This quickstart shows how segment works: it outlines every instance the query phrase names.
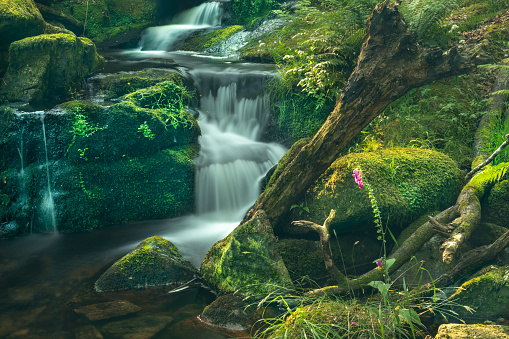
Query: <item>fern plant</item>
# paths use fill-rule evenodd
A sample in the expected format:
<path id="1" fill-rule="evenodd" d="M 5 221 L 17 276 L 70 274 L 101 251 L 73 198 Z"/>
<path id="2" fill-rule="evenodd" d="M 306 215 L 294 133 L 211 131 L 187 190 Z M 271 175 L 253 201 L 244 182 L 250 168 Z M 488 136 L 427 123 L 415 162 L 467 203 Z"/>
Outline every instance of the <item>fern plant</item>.
<path id="1" fill-rule="evenodd" d="M 403 3 L 401 9 L 411 30 L 416 32 L 419 38 L 428 38 L 433 35 L 433 32 L 438 33 L 440 26 L 447 17 L 457 8 L 461 5 L 462 0 L 443 0 L 439 1 L 433 0 L 414 0 Z"/>
<path id="2" fill-rule="evenodd" d="M 472 179 L 472 182 L 485 185 L 486 184 L 491 184 L 497 182 L 499 182 L 505 178 L 508 172 L 509 168 L 509 162 L 502 162 L 497 165 L 493 166 L 488 166 L 481 172 Z"/>

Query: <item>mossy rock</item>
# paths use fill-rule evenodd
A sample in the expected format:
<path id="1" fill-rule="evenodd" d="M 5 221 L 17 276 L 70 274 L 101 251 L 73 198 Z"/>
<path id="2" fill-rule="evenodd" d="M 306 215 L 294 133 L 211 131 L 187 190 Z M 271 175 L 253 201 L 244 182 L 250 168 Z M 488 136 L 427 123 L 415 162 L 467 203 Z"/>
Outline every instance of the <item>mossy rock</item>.
<path id="1" fill-rule="evenodd" d="M 135 249 L 114 263 L 95 283 L 95 291 L 102 292 L 116 290 L 121 290 L 161 285 L 180 285 L 185 283 L 197 276 L 198 272 L 196 268 L 188 261 L 183 258 L 176 246 L 169 241 L 157 236 L 143 240 Z"/>
<path id="2" fill-rule="evenodd" d="M 225 41 L 233 35 L 243 29 L 244 26 L 236 25 L 220 29 L 215 30 L 211 32 L 194 34 L 186 38 L 179 47 L 180 50 L 202 52 L 219 44 Z"/>
<path id="3" fill-rule="evenodd" d="M 33 0 L 0 0 L 0 50 L 6 50 L 10 44 L 14 41 L 22 39 L 26 37 L 42 34 L 44 30 L 44 21 L 42 16 L 36 6 Z"/>
<path id="4" fill-rule="evenodd" d="M 475 339 L 479 338 L 488 339 L 509 339 L 509 327 L 500 325 L 472 324 L 441 324 L 435 339 Z"/>
<path id="5" fill-rule="evenodd" d="M 377 200 L 383 224 L 388 221 L 388 225 L 394 232 L 431 210 L 442 210 L 454 203 L 464 183 L 463 174 L 452 160 L 444 154 L 429 150 L 406 148 L 395 148 L 372 152 L 348 154 L 336 160 L 310 190 L 302 204 L 309 208 L 309 213 L 304 211 L 301 215 L 293 215 L 299 218 L 322 224 L 332 209 L 336 209 L 336 216 L 331 227 L 338 232 L 356 232 L 375 228 L 372 208 L 367 189 L 359 189 L 352 175 L 353 169 L 358 168 L 362 170 L 364 180 L 370 183 Z M 295 228 L 287 225 L 286 232 L 296 232 Z"/>
<path id="6" fill-rule="evenodd" d="M 191 144 L 194 148 L 198 148 L 198 138 L 201 132 L 195 117 L 180 106 L 180 97 L 178 92 L 168 92 L 165 88 L 173 88 L 172 82 L 164 82 L 159 85 L 130 94 L 126 100 L 113 105 L 106 109 L 81 101 L 66 103 L 60 106 L 67 110 L 69 143 L 65 155 L 67 159 L 76 163 L 114 161 L 128 157 L 134 157 L 153 154 L 162 150 Z M 159 106 L 155 107 L 151 100 L 158 101 Z"/>
<path id="7" fill-rule="evenodd" d="M 509 312 L 509 266 L 497 267 L 491 266 L 478 276 L 471 279 L 466 282 L 450 297 L 456 304 L 470 307 L 475 310 L 474 316 L 477 318 L 491 320 L 500 317 L 506 317 Z M 454 310 L 461 316 L 471 316 L 473 315 L 462 307 L 455 307 Z"/>
<path id="8" fill-rule="evenodd" d="M 44 100 L 56 99 L 69 95 L 69 91 L 79 87 L 83 78 L 99 67 L 104 59 L 98 55 L 94 44 L 88 38 L 79 38 L 70 34 L 43 34 L 27 38 L 11 43 L 9 50 L 9 64 L 0 89 L 0 95 L 8 101 L 37 102 Z"/>
<path id="9" fill-rule="evenodd" d="M 220 296 L 204 309 L 200 316 L 200 319 L 209 325 L 231 331 L 245 331 L 250 329 L 256 320 L 254 316 L 258 308 L 257 308 L 255 304 L 251 304 L 238 294 L 225 294 L 227 295 Z"/>
<path id="10" fill-rule="evenodd" d="M 98 88 L 106 94 L 106 98 L 117 98 L 140 89 L 156 85 L 158 83 L 166 81 L 183 82 L 182 76 L 177 72 L 161 70 L 145 70 L 132 73 L 121 73 L 107 76 L 100 79 Z"/>
<path id="11" fill-rule="evenodd" d="M 501 226 L 509 228 L 509 180 L 503 180 L 503 181 L 496 183 L 486 195 L 483 200 L 482 205 L 482 220 L 486 222 L 492 223 Z"/>
<path id="12" fill-rule="evenodd" d="M 189 145 L 178 148 L 164 150 L 149 156 L 124 159 L 109 163 L 87 163 L 76 165 L 62 159 L 49 164 L 50 182 L 52 189 L 56 226 L 60 232 L 81 232 L 134 221 L 172 218 L 192 213 L 194 209 L 194 166 Z M 0 177 L 6 177 L 6 184 L 1 191 L 11 199 L 5 212 L 0 217 L 1 222 L 14 221 L 22 227 L 15 231 L 21 233 L 31 232 L 30 225 L 34 232 L 42 232 L 51 231 L 50 215 L 44 204 L 48 190 L 48 181 L 46 168 L 35 162 L 24 168 L 24 175 L 20 175 L 17 168 L 0 173 Z"/>
<path id="13" fill-rule="evenodd" d="M 272 228 L 264 212 L 260 211 L 249 221 L 239 226 L 224 239 L 215 243 L 206 255 L 200 269 L 205 281 L 222 294 L 232 293 L 237 291 L 244 295 L 262 295 L 271 291 L 277 286 L 287 286 L 292 285 L 290 277 L 277 248 L 276 241 Z"/>

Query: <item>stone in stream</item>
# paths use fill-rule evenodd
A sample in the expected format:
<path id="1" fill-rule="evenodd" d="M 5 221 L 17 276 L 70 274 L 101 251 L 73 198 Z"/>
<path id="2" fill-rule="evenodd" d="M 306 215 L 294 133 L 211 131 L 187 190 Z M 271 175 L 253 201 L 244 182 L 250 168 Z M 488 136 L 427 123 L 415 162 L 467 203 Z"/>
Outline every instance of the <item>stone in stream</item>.
<path id="1" fill-rule="evenodd" d="M 75 329 L 75 335 L 76 339 L 103 339 L 103 338 L 102 334 L 98 331 L 96 327 L 92 325 L 84 325 L 86 326 L 82 326 Z"/>
<path id="2" fill-rule="evenodd" d="M 166 327 L 170 323 L 174 320 L 171 316 L 157 315 L 145 315 L 147 316 L 136 317 L 118 321 L 109 323 L 101 328 L 101 332 L 108 337 L 127 339 L 146 339 L 151 338 Z"/>
<path id="3" fill-rule="evenodd" d="M 140 288 L 159 285 L 180 285 L 190 281 L 198 275 L 197 269 L 188 261 L 183 258 L 176 246 L 169 241 L 158 236 L 154 236 L 143 241 L 134 249 L 129 253 L 114 263 L 95 283 L 95 289 L 99 292 Z"/>
<path id="4" fill-rule="evenodd" d="M 128 301 L 119 300 L 121 301 L 115 301 L 96 304 L 84 306 L 76 309 L 74 311 L 79 314 L 82 314 L 90 320 L 92 321 L 103 320 L 123 316 L 128 314 L 135 313 L 142 309 Z"/>
<path id="5" fill-rule="evenodd" d="M 494 325 L 474 324 L 444 324 L 439 327 L 439 329 L 435 339 L 446 339 L 450 338 L 459 339 L 481 338 L 486 339 L 509 339 L 509 327 L 507 326 Z"/>

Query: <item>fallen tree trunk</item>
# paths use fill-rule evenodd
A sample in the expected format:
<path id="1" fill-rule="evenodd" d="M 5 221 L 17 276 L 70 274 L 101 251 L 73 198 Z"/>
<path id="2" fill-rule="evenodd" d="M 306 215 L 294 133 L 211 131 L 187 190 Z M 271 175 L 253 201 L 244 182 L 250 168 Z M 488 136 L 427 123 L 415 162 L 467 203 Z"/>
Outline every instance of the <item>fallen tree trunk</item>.
<path id="1" fill-rule="evenodd" d="M 408 262 L 411 258 L 435 233 L 432 222 L 428 221 L 422 225 L 391 255 L 386 258 L 396 260 L 388 269 L 389 274 L 393 273 L 403 265 Z M 375 268 L 370 271 L 354 279 L 347 279 L 340 278 L 336 286 L 331 286 L 315 290 L 309 293 L 315 295 L 320 295 L 326 293 L 339 294 L 343 294 L 353 290 L 357 290 L 368 286 L 371 281 L 383 280 L 384 269 Z M 453 219 L 458 213 L 457 207 L 453 206 L 439 213 L 434 219 L 443 222 Z M 325 244 L 322 242 L 322 246 Z"/>
<path id="2" fill-rule="evenodd" d="M 280 175 L 273 185 L 265 190 L 259 198 L 255 206 L 244 218 L 244 222 L 250 219 L 257 210 L 264 210 L 277 234 L 281 219 L 288 213 L 290 208 L 345 149 L 351 140 L 392 102 L 411 89 L 422 86 L 433 81 L 454 75 L 467 73 L 475 69 L 477 64 L 487 62 L 476 56 L 463 57 L 454 49 L 444 52 L 439 48 L 418 44 L 415 34 L 409 31 L 396 4 L 386 1 L 376 6 L 367 23 L 366 38 L 361 50 L 356 67 L 338 100 L 336 107 L 322 127 L 308 144 L 304 146 Z"/>

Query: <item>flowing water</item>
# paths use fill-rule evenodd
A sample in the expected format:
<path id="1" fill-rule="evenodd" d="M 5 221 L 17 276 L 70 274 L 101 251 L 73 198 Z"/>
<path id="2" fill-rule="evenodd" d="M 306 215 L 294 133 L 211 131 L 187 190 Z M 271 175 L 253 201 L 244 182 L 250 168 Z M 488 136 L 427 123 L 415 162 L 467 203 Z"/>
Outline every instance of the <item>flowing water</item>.
<path id="1" fill-rule="evenodd" d="M 264 91 L 266 80 L 273 75 L 274 69 L 269 65 L 257 65 L 231 60 L 206 57 L 190 53 L 166 52 L 174 36 L 168 26 L 148 30 L 142 42 L 145 48 L 110 53 L 105 71 L 133 71 L 151 67 L 162 67 L 161 59 L 174 60 L 175 66 L 192 79 L 201 98 L 199 108 L 199 122 L 202 132 L 200 139 L 201 150 L 196 162 L 196 214 L 175 219 L 151 221 L 113 227 L 83 234 L 34 234 L 11 240 L 0 240 L 0 337 L 47 338 L 75 338 L 75 331 L 95 328 L 106 333 L 103 337 L 116 337 L 106 330 L 120 321 L 90 322 L 72 311 L 77 306 L 119 299 L 129 299 L 142 308 L 137 316 L 130 319 L 134 322 L 145 317 L 171 319 L 154 338 L 225 338 L 224 336 L 197 323 L 195 318 L 212 297 L 202 289 L 191 289 L 181 293 L 169 294 L 168 288 L 112 293 L 96 293 L 93 289 L 94 282 L 111 263 L 126 253 L 147 237 L 159 235 L 175 243 L 185 257 L 198 267 L 205 254 L 214 242 L 223 238 L 238 224 L 247 210 L 255 201 L 260 191 L 259 181 L 284 153 L 285 149 L 280 144 L 263 141 L 265 129 L 270 119 L 270 107 Z M 208 3 L 175 18 L 171 26 L 185 24 L 213 26 L 219 24 L 217 3 Z M 51 187 L 49 183 L 45 208 L 49 211 L 48 229 L 55 226 L 54 213 L 52 220 L 50 212 L 54 207 Z M 159 51 L 144 51 L 151 41 L 155 41 L 162 31 L 173 36 L 152 46 Z M 142 324 L 132 330 L 134 334 L 148 330 Z M 23 133 L 21 133 L 20 157 L 23 168 Z M 43 125 L 44 145 L 48 153 L 46 133 Z M 47 169 L 48 182 L 51 174 Z M 46 152 L 46 167 L 49 158 Z M 99 98 L 90 99 L 100 102 Z"/>

